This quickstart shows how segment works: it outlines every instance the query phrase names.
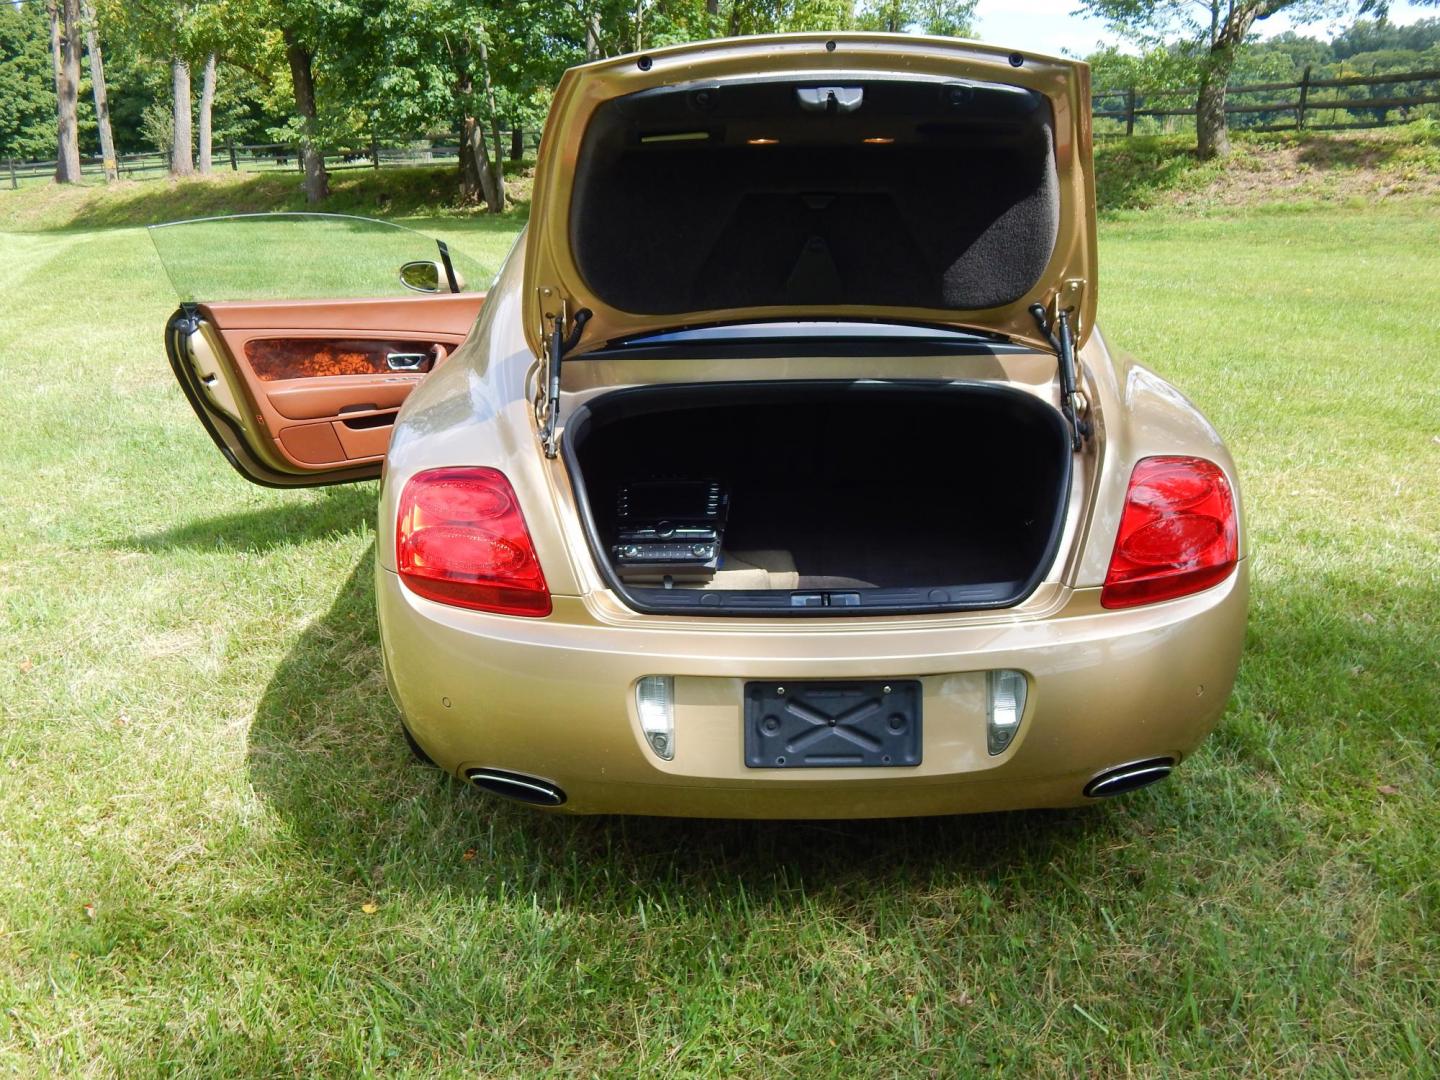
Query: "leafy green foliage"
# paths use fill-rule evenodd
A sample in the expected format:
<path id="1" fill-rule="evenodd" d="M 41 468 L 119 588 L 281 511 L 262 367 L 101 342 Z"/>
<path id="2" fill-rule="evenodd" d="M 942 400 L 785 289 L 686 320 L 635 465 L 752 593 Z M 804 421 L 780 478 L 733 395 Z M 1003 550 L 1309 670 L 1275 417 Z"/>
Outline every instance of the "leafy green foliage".
<path id="1" fill-rule="evenodd" d="M 856 29 L 896 32 L 916 32 L 933 35 L 964 37 L 973 36 L 976 0 L 863 0 L 855 20 Z"/>
<path id="2" fill-rule="evenodd" d="M 37 4 L 14 5 L 0 3 L 0 93 L 0 158 L 52 158 L 55 150 L 55 100 L 46 23 L 43 8 Z"/>
<path id="3" fill-rule="evenodd" d="M 141 118 L 140 131 L 153 150 L 162 153 L 168 153 L 174 139 L 174 112 L 160 101 L 153 101 L 145 107 Z"/>
<path id="4" fill-rule="evenodd" d="M 1144 94 L 1173 93 L 1195 85 L 1198 75 L 1198 59 L 1195 49 L 1186 43 L 1167 46 L 1154 46 L 1137 53 L 1113 45 L 1102 48 L 1085 57 L 1092 69 L 1092 84 L 1098 91 L 1113 88 L 1133 88 Z"/>
<path id="5" fill-rule="evenodd" d="M 328 154 L 367 150 L 373 137 L 388 145 L 415 138 L 454 143 L 463 116 L 538 133 L 547 111 L 552 87 L 566 68 L 589 59 L 713 36 L 805 30 L 889 29 L 946 34 L 970 33 L 975 0 L 713 0 L 565 0 L 560 4 L 514 0 L 97 0 L 116 146 L 123 153 L 153 150 L 163 133 L 159 114 L 171 108 L 168 57 L 177 51 L 191 58 L 195 76 L 212 50 L 220 59 L 213 123 L 217 156 L 226 143 L 296 142 L 302 133 L 280 31 L 295 27 L 312 47 L 318 115 L 315 135 Z M 1329 42 L 1291 32 L 1263 41 L 1249 41 L 1236 52 L 1231 83 L 1293 80 L 1310 63 L 1316 76 L 1440 66 L 1440 18 L 1400 27 L 1370 19 L 1358 21 Z M 54 108 L 42 3 L 0 4 L 0 54 L 6 57 L 6 75 L 0 82 L 0 155 L 53 156 Z M 1139 51 L 1106 48 L 1089 56 L 1097 89 L 1133 87 L 1153 104 L 1187 104 L 1176 94 L 1197 85 L 1205 56 L 1200 21 L 1190 20 L 1191 37 L 1159 44 L 1154 24 L 1138 32 L 1137 40 L 1152 43 Z M 95 152 L 93 110 L 82 88 L 79 111 L 82 149 Z M 478 49 L 487 48 L 494 103 L 484 91 Z M 1124 0 L 1104 0 L 1127 17 L 1155 6 Z M 1354 92 L 1356 99 L 1388 94 L 1384 87 Z M 1231 119 L 1238 126 L 1263 122 L 1257 114 Z M 1139 131 L 1161 131 L 1160 122 L 1141 120 Z M 1433 105 L 1410 115 L 1440 113 Z"/>
<path id="6" fill-rule="evenodd" d="M 1357 54 L 1388 50 L 1400 50 L 1410 52 L 1424 52 L 1440 45 L 1440 18 L 1426 18 L 1407 25 L 1401 25 L 1379 20 L 1359 19 L 1330 41 L 1330 51 L 1335 59 L 1343 60 Z"/>
<path id="7" fill-rule="evenodd" d="M 1440 19 L 1426 19 L 1402 28 L 1360 20 L 1330 42 L 1289 32 L 1264 40 L 1252 40 L 1237 50 L 1228 80 L 1231 86 L 1298 82 L 1307 66 L 1315 80 L 1392 72 L 1407 73 L 1440 68 Z M 1112 91 L 1134 87 L 1140 107 L 1178 108 L 1189 105 L 1202 74 L 1203 48 L 1192 41 L 1181 41 L 1133 53 L 1113 46 L 1088 55 L 1097 91 L 1107 91 L 1096 108 L 1118 109 L 1124 100 Z M 1427 82 L 1325 88 L 1310 98 L 1354 100 L 1354 108 L 1309 113 L 1310 123 L 1340 123 L 1366 121 L 1398 122 L 1440 115 L 1440 106 L 1429 104 L 1394 110 L 1365 108 L 1365 100 L 1440 92 L 1440 79 Z M 1293 120 L 1294 113 L 1251 113 L 1232 114 L 1229 123 L 1236 130 Z M 1249 92 L 1229 100 L 1238 104 L 1294 103 L 1298 91 L 1291 89 Z M 1176 117 L 1159 119 L 1139 116 L 1135 132 L 1149 134 L 1172 130 Z M 1101 118 L 1095 125 L 1099 133 L 1123 130 L 1124 123 Z M 1358 45 L 1386 44 L 1386 48 L 1356 52 Z"/>

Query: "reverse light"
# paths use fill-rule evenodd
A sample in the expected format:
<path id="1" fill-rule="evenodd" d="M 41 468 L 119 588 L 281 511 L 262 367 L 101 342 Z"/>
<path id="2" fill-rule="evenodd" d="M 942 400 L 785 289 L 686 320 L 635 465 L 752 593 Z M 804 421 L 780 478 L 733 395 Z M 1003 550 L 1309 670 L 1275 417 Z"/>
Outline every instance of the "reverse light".
<path id="1" fill-rule="evenodd" d="M 397 569 L 404 584 L 417 595 L 445 604 L 508 615 L 543 617 L 552 611 L 550 594 L 512 486 L 502 472 L 488 467 L 451 467 L 420 472 L 408 481 L 400 497 L 396 542 Z"/>
<path id="2" fill-rule="evenodd" d="M 672 760 L 674 756 L 674 688 L 672 676 L 646 676 L 638 680 L 636 687 L 637 710 L 642 730 L 652 750 L 663 760 Z"/>
<path id="3" fill-rule="evenodd" d="M 1149 457 L 1138 462 L 1131 477 L 1116 542 L 1101 596 L 1102 607 L 1116 609 L 1173 599 L 1220 584 L 1233 571 L 1238 558 L 1238 529 L 1232 490 L 1222 470 L 1212 462 L 1194 457 Z"/>
<path id="4" fill-rule="evenodd" d="M 987 742 L 989 754 L 993 757 L 1004 752 L 1012 743 L 1023 716 L 1027 694 L 1027 681 L 1023 672 L 1007 669 L 989 671 L 987 678 Z"/>

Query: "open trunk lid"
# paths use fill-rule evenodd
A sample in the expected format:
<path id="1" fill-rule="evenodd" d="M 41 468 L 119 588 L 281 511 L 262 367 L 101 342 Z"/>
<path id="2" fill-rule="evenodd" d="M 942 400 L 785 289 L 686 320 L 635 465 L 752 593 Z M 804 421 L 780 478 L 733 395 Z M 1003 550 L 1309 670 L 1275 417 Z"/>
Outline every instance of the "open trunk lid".
<path id="1" fill-rule="evenodd" d="M 993 332 L 1046 348 L 1053 344 L 1030 309 L 1040 303 L 1052 317 L 1066 310 L 1077 347 L 1093 326 L 1096 264 L 1088 66 L 954 39 L 874 34 L 801 34 L 691 44 L 579 66 L 561 79 L 544 131 L 526 252 L 526 334 L 537 356 L 581 354 L 620 339 L 676 327 L 782 318 L 913 322 Z"/>

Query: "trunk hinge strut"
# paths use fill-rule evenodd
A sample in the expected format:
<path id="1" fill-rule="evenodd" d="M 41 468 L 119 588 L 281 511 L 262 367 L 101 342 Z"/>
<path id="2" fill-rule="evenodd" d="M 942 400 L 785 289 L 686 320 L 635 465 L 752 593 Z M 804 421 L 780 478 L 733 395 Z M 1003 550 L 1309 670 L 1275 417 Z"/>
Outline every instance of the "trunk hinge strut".
<path id="1" fill-rule="evenodd" d="M 1057 295 L 1055 303 L 1055 317 L 1053 327 L 1044 305 L 1037 303 L 1030 306 L 1029 311 L 1057 356 L 1060 381 L 1060 397 L 1061 411 L 1070 426 L 1072 449 L 1079 452 L 1085 440 L 1092 434 L 1092 426 L 1082 415 L 1089 408 L 1085 397 L 1077 388 L 1077 370 L 1074 347 L 1074 306 L 1062 306 L 1061 296 Z M 1073 292 L 1082 282 L 1067 282 Z"/>
<path id="2" fill-rule="evenodd" d="M 559 401 L 563 356 L 577 345 L 584 327 L 592 315 L 590 310 L 583 308 L 576 312 L 567 329 L 567 306 L 562 300 L 556 313 L 547 313 L 541 317 L 550 321 L 550 329 L 542 333 L 543 349 L 543 365 L 539 381 L 535 410 L 540 429 L 540 438 L 545 457 L 554 459 L 558 452 L 558 439 Z"/>

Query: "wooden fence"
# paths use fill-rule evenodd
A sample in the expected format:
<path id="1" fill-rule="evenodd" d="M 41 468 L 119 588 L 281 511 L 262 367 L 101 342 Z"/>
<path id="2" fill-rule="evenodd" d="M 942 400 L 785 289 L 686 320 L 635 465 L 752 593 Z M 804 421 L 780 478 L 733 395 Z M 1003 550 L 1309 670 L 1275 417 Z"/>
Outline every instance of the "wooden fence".
<path id="1" fill-rule="evenodd" d="M 1440 69 L 1331 78 L 1312 78 L 1312 68 L 1307 65 L 1300 81 L 1231 86 L 1227 90 L 1226 114 L 1240 121 L 1236 126 L 1245 130 L 1272 131 L 1306 129 L 1333 130 L 1382 126 L 1409 121 L 1410 115 L 1390 116 L 1391 111 L 1440 103 Z M 1134 135 L 1137 118 L 1194 117 L 1197 88 L 1186 88 L 1143 95 L 1132 88 L 1095 91 L 1092 100 L 1092 116 L 1096 121 L 1111 120 L 1122 123 L 1124 135 Z M 1344 96 L 1342 91 L 1359 87 L 1371 92 L 1379 86 L 1389 90 L 1376 96 Z M 1294 115 L 1286 122 L 1274 122 L 1269 117 L 1287 112 Z M 1396 87 L 1413 86 L 1417 92 L 1404 95 L 1394 93 Z M 1334 113 L 1344 111 L 1348 118 L 1337 121 Z M 1292 91 L 1294 96 L 1275 97 Z M 1244 100 L 1258 96 L 1267 100 Z M 1107 133 L 1097 124 L 1098 134 Z M 1120 134 L 1118 123 L 1112 133 Z"/>
<path id="2" fill-rule="evenodd" d="M 329 151 L 325 157 L 327 170 L 370 169 L 442 163 L 455 164 L 458 159 L 458 145 L 415 140 L 397 146 L 383 145 L 376 141 L 368 145 Z M 218 172 L 227 171 L 253 173 L 289 171 L 304 172 L 297 145 L 283 143 L 256 144 L 215 144 L 212 149 L 212 169 Z M 169 155 L 160 152 L 117 155 L 117 167 L 122 178 L 137 180 L 169 172 Z M 52 180 L 56 161 L 12 161 L 6 162 L 0 178 L 8 176 L 10 188 L 17 188 L 23 180 Z M 538 148 L 539 132 L 516 128 L 509 131 L 508 159 L 512 162 L 534 156 Z M 88 157 L 81 160 L 82 175 L 103 176 L 103 163 L 99 157 Z"/>

